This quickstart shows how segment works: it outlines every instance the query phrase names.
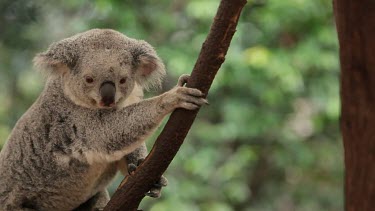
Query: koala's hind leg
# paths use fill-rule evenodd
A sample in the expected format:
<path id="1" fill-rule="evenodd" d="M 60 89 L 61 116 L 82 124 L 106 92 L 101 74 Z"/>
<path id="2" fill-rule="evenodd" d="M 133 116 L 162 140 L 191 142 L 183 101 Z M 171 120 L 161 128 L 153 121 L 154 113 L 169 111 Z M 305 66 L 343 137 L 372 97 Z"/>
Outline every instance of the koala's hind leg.
<path id="1" fill-rule="evenodd" d="M 106 205 L 110 199 L 108 191 L 106 189 L 102 191 L 101 191 L 95 195 L 87 201 L 79 206 L 78 208 L 74 209 L 74 211 L 98 211 L 103 210 Z"/>
<path id="2" fill-rule="evenodd" d="M 131 153 L 127 155 L 120 161 L 119 166 L 120 170 L 125 176 L 132 173 L 134 171 L 135 171 L 138 166 L 142 163 L 144 159 L 147 155 L 147 150 L 146 145 L 144 142 L 142 145 Z M 163 175 L 154 185 L 149 192 L 148 191 L 145 195 L 155 198 L 159 198 L 161 195 L 161 188 L 167 185 L 167 180 Z"/>
<path id="3" fill-rule="evenodd" d="M 129 164 L 133 164 L 137 165 L 137 164 L 140 159 L 144 159 L 147 155 L 147 150 L 146 145 L 144 142 L 141 146 L 129 154 L 125 156 L 126 162 L 129 166 Z"/>
<path id="4" fill-rule="evenodd" d="M 138 162 L 138 160 L 143 159 L 147 156 L 147 151 L 146 144 L 142 142 L 141 146 L 136 149 L 132 152 L 124 156 L 118 163 L 118 168 L 123 175 L 126 176 L 129 174 L 128 167 L 129 164 L 133 164 L 136 166 Z"/>
<path id="5" fill-rule="evenodd" d="M 168 182 L 168 180 L 162 175 L 159 179 L 159 180 L 155 182 L 151 189 L 144 195 L 155 198 L 159 198 L 161 195 L 161 191 L 162 187 L 163 187 L 167 186 Z M 133 164 L 134 163 L 128 164 L 128 169 L 130 175 L 133 171 L 135 171 L 138 166 L 145 160 L 143 159 L 139 159 L 137 163 L 137 165 Z"/>

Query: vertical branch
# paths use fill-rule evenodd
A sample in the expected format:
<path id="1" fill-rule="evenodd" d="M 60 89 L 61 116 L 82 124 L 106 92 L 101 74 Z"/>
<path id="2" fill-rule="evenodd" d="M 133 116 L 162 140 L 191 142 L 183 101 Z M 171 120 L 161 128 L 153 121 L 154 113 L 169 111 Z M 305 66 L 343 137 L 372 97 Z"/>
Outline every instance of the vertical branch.
<path id="1" fill-rule="evenodd" d="M 375 206 L 375 187 L 374 183 L 375 179 L 375 132 L 374 128 L 375 122 L 375 41 L 375 1 L 369 0 L 358 1 L 346 0 L 334 0 L 334 9 L 340 47 L 341 79 L 341 129 L 343 138 L 345 158 L 345 208 L 347 211 L 366 210 L 373 210 Z"/>
<path id="2" fill-rule="evenodd" d="M 168 167 L 182 144 L 199 110 L 191 111 L 180 109 L 176 109 L 170 117 L 165 127 L 157 139 L 152 150 L 145 160 L 132 175 L 126 177 L 121 184 L 106 207 L 104 211 L 129 210 L 136 211 L 144 195 L 161 176 Z M 203 45 L 198 59 L 195 65 L 186 87 L 197 88 L 207 94 L 210 87 L 217 72 L 224 60 L 232 38 L 235 32 L 239 17 L 243 8 L 247 2 L 246 0 L 222 0 L 209 33 Z"/>

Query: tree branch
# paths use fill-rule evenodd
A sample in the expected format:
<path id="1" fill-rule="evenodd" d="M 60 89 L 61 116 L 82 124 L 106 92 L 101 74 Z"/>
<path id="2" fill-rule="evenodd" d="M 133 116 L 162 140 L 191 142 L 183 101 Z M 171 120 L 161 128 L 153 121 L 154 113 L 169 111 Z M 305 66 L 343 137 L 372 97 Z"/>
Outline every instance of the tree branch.
<path id="1" fill-rule="evenodd" d="M 374 51 L 375 47 L 375 1 L 371 0 L 356 1 L 346 0 L 334 0 L 334 11 L 339 41 L 340 59 L 341 68 L 340 77 L 340 86 L 341 108 L 340 123 L 344 148 L 345 178 L 345 211 L 369 210 L 373 210 L 375 206 L 375 187 L 374 183 L 375 177 L 375 131 L 373 128 L 375 124 L 375 55 Z"/>
<path id="2" fill-rule="evenodd" d="M 129 210 L 133 211 L 137 209 L 145 193 L 149 191 L 154 183 L 158 181 L 161 176 L 168 167 L 182 144 L 199 110 L 191 111 L 180 109 L 176 109 L 170 117 L 165 127 L 155 142 L 154 146 L 150 153 L 145 160 L 136 170 L 133 174 L 126 177 L 121 184 L 104 210 L 106 211 Z M 207 94 L 210 87 L 217 72 L 224 60 L 232 38 L 236 30 L 236 28 L 242 9 L 248 1 L 245 0 L 222 0 L 207 38 L 203 45 L 198 59 L 195 65 L 190 78 L 186 85 L 187 87 L 196 88 Z"/>

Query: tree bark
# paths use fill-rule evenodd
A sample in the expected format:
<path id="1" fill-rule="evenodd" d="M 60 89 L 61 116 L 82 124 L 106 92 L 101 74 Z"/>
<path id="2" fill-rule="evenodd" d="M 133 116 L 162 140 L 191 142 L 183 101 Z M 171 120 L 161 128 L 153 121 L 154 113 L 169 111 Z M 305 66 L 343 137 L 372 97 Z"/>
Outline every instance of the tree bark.
<path id="1" fill-rule="evenodd" d="M 136 170 L 132 175 L 126 177 L 121 184 L 106 207 L 104 211 L 131 210 L 137 210 L 139 204 L 144 197 L 144 195 L 161 176 L 167 168 L 178 151 L 184 140 L 199 110 L 193 111 L 189 111 L 181 109 L 176 109 L 170 117 L 165 127 L 155 142 L 154 146 L 150 153 L 145 160 Z M 195 65 L 190 78 L 186 86 L 199 89 L 207 95 L 209 89 L 218 70 L 223 62 L 232 38 L 236 30 L 236 28 L 241 12 L 247 1 L 245 0 L 222 0 L 207 38 L 203 45 L 198 59 Z"/>
<path id="2" fill-rule="evenodd" d="M 368 210 L 373 210 L 375 206 L 375 1 L 371 0 L 354 1 L 352 0 L 334 0 L 334 9 L 340 48 L 341 76 L 341 129 L 343 138 L 345 159 L 345 210 L 349 211 Z"/>

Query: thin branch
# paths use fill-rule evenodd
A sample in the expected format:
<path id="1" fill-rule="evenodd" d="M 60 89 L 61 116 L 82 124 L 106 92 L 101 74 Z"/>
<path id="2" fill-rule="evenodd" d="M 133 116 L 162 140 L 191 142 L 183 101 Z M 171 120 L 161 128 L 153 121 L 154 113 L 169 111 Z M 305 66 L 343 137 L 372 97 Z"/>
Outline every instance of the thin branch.
<path id="1" fill-rule="evenodd" d="M 105 211 L 129 210 L 133 211 L 137 209 L 146 192 L 151 189 L 152 185 L 158 180 L 168 167 L 182 144 L 199 110 L 191 111 L 180 109 L 176 109 L 170 117 L 165 127 L 155 142 L 154 146 L 150 153 L 145 160 L 136 170 L 133 174 L 126 177 L 121 184 L 106 207 Z M 232 38 L 235 32 L 239 17 L 243 8 L 247 2 L 246 0 L 222 0 L 207 38 L 203 45 L 198 59 L 186 87 L 197 88 L 207 94 L 210 87 L 217 72 L 224 60 Z"/>

